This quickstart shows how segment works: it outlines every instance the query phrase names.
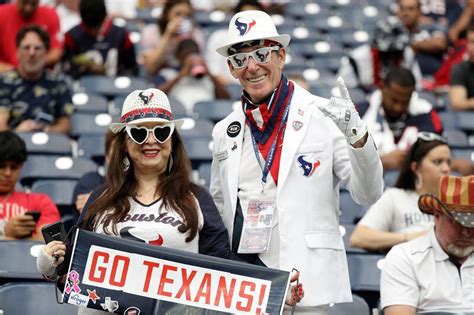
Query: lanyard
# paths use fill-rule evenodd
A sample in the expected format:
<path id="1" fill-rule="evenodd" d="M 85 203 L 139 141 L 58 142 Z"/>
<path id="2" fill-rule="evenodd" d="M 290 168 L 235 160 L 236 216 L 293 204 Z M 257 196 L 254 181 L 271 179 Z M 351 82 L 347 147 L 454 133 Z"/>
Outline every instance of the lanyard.
<path id="1" fill-rule="evenodd" d="M 262 171 L 262 188 L 266 182 L 268 174 L 273 161 L 274 156 L 279 135 L 285 122 L 286 122 L 288 115 L 290 106 L 290 102 L 287 104 L 281 121 L 275 138 L 272 144 L 266 162 L 265 160 L 265 165 L 263 165 L 257 143 L 250 130 L 250 134 L 255 155 Z"/>

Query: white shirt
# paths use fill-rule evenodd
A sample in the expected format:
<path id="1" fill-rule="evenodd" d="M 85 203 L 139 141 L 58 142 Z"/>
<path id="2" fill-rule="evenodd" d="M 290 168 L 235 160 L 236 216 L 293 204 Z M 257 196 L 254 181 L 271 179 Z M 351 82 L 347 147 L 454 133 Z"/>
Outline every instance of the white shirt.
<path id="1" fill-rule="evenodd" d="M 245 217 L 250 199 L 261 197 L 265 198 L 273 196 L 276 201 L 276 186 L 270 171 L 268 174 L 266 182 L 264 186 L 264 191 L 261 195 L 262 187 L 262 170 L 257 160 L 252 143 L 250 132 L 250 128 L 244 123 L 244 137 L 242 151 L 242 155 L 239 172 L 239 187 L 238 196 L 242 210 L 243 216 Z M 275 268 L 279 268 L 279 250 L 280 244 L 279 240 L 278 215 L 278 211 L 273 212 L 272 229 L 268 251 L 259 254 L 259 258 L 264 262 L 267 267 Z M 262 163 L 265 163 L 265 160 L 259 152 Z"/>
<path id="2" fill-rule="evenodd" d="M 386 257 L 381 276 L 381 302 L 382 308 L 392 305 L 407 305 L 416 307 L 417 311 L 474 312 L 474 254 L 471 254 L 461 267 L 459 273 L 456 266 L 450 261 L 449 257 L 440 245 L 435 235 L 434 228 L 428 234 L 417 239 L 394 246 Z"/>
<path id="3" fill-rule="evenodd" d="M 418 207 L 418 194 L 414 191 L 397 188 L 387 188 L 379 200 L 369 208 L 367 212 L 358 224 L 366 226 L 375 229 L 389 232 L 406 233 L 417 232 L 430 229 L 434 224 L 434 217 L 421 212 Z"/>

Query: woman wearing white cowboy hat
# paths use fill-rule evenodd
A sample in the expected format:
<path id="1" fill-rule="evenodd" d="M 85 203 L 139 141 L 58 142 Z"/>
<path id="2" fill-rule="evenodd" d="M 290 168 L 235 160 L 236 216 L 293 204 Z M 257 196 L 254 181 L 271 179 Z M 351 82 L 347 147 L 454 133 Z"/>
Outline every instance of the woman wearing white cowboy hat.
<path id="1" fill-rule="evenodd" d="M 107 171 L 106 184 L 92 193 L 83 209 L 77 225 L 81 228 L 99 233 L 110 234 L 143 242 L 226 258 L 230 257 L 229 245 L 227 232 L 209 193 L 190 181 L 191 166 L 178 131 L 184 120 L 174 119 L 167 96 L 159 89 L 135 90 L 128 95 L 124 102 L 120 122 L 111 124 L 110 129 L 115 135 L 112 150 L 113 154 Z M 46 276 L 54 276 L 56 266 L 64 260 L 65 250 L 63 243 L 55 241 L 47 244 L 38 261 L 39 270 Z M 97 314 L 93 309 L 80 308 L 78 314 Z M 59 259 L 55 262 L 52 255 L 58 255 Z"/>
<path id="2" fill-rule="evenodd" d="M 296 307 L 296 313 L 326 314 L 330 303 L 350 302 L 352 298 L 343 241 L 338 229 L 338 219 L 339 189 L 341 185 L 349 190 L 354 199 L 363 204 L 372 204 L 381 196 L 383 186 L 382 167 L 374 144 L 348 95 L 344 83 L 340 81 L 341 98 L 324 99 L 313 95 L 285 77 L 283 70 L 290 36 L 278 33 L 270 16 L 263 11 L 246 11 L 235 14 L 229 24 L 227 42 L 216 51 L 226 57 L 230 72 L 243 86 L 242 105 L 217 124 L 213 132 L 214 143 L 210 190 L 229 233 L 233 252 L 252 263 L 285 270 L 296 268 L 299 272 L 299 277 L 305 288 L 305 296 Z M 255 208 L 264 210 L 265 222 L 271 222 L 270 229 L 263 226 L 249 229 L 246 220 L 250 220 Z"/>
<path id="3" fill-rule="evenodd" d="M 437 192 L 433 194 L 428 193 L 420 196 L 418 204 L 421 211 L 435 217 L 435 225 L 427 235 L 393 247 L 386 257 L 381 276 L 381 304 L 385 315 L 408 315 L 427 312 L 444 312 L 452 314 L 471 314 L 474 310 L 474 296 L 473 292 L 474 274 L 474 176 L 459 177 L 453 176 L 443 176 L 439 182 Z"/>

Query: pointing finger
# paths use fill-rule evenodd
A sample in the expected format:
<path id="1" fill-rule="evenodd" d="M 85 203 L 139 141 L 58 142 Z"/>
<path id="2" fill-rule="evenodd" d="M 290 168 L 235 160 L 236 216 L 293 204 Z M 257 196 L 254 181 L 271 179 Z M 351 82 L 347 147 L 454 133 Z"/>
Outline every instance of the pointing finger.
<path id="1" fill-rule="evenodd" d="M 338 77 L 337 80 L 339 90 L 341 98 L 344 100 L 350 101 L 351 100 L 350 97 L 349 92 L 346 86 L 342 77 Z"/>

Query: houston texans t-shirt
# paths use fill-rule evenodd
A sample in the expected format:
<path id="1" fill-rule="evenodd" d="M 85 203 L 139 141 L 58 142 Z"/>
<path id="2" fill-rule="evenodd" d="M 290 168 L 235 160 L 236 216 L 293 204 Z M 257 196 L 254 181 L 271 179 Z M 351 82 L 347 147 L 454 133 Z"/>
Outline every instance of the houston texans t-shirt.
<path id="1" fill-rule="evenodd" d="M 169 247 L 196 253 L 198 253 L 199 245 L 199 234 L 190 242 L 185 241 L 188 235 L 188 232 L 182 233 L 178 230 L 180 226 L 184 224 L 183 218 L 173 210 L 163 206 L 163 208 L 161 198 L 148 205 L 143 204 L 135 198 L 129 198 L 131 209 L 123 221 L 117 224 L 117 231 L 120 237 L 155 245 Z M 203 214 L 198 206 L 199 225 L 198 227 L 201 231 L 203 224 Z M 102 219 L 98 225 L 95 232 L 105 234 Z M 113 233 L 111 224 L 108 228 L 109 233 Z"/>

